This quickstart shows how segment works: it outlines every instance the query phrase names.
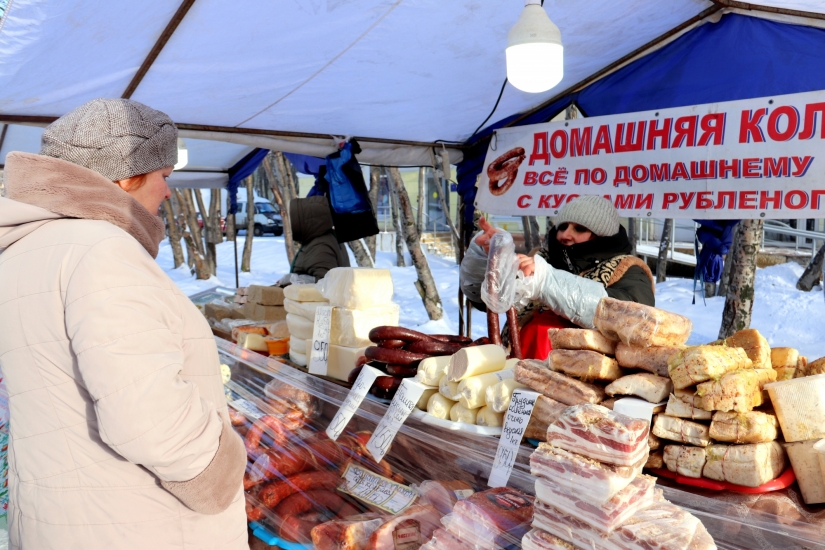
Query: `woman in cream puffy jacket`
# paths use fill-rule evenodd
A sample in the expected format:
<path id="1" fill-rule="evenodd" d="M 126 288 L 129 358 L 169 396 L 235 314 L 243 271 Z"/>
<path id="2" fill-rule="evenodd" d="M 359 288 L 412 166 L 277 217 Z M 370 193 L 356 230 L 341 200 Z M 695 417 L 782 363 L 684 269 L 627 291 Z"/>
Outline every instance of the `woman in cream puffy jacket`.
<path id="1" fill-rule="evenodd" d="M 169 191 L 165 181 L 177 159 L 177 129 L 167 115 L 128 100 L 93 100 L 59 119 L 44 131 L 41 154 L 9 153 L 5 167 L 6 198 L 0 198 L 0 365 L 8 388 L 10 408 L 9 473 L 9 532 L 11 548 L 27 550 L 69 549 L 230 550 L 248 549 L 242 483 L 246 459 L 243 443 L 229 426 L 216 346 L 205 319 L 153 260 L 165 230 L 156 212 Z"/>

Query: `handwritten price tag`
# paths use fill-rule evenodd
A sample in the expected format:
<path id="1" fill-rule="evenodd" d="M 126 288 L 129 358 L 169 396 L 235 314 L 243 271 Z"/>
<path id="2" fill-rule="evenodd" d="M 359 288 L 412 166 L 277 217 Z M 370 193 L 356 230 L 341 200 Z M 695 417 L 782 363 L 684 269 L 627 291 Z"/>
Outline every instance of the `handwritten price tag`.
<path id="1" fill-rule="evenodd" d="M 311 354 L 310 353 L 308 369 L 310 374 L 327 375 L 328 369 L 328 353 L 331 325 L 332 307 L 328 306 L 321 306 L 316 308 L 315 315 Z"/>
<path id="2" fill-rule="evenodd" d="M 326 433 L 330 439 L 335 440 L 339 437 L 352 417 L 359 407 L 377 377 L 385 375 L 380 371 L 367 365 L 364 365 L 359 375 L 337 413 L 328 426 Z"/>
<path id="3" fill-rule="evenodd" d="M 394 515 L 404 511 L 414 502 L 418 495 L 416 491 L 407 486 L 398 483 L 360 467 L 350 463 L 342 476 L 345 483 L 338 489 L 384 511 Z"/>
<path id="4" fill-rule="evenodd" d="M 505 418 L 503 428 L 492 470 L 488 480 L 488 487 L 506 487 L 508 483 L 518 452 L 519 447 L 539 395 L 535 392 L 522 390 L 514 390 Z"/>
<path id="5" fill-rule="evenodd" d="M 248 418 L 256 420 L 262 417 L 264 413 L 260 411 L 256 405 L 243 398 L 239 398 L 229 403 L 229 406 L 235 409 Z"/>
<path id="6" fill-rule="evenodd" d="M 423 393 L 428 387 L 417 382 L 411 378 L 403 380 L 397 391 L 384 416 L 376 428 L 366 446 L 376 462 L 380 462 L 387 452 L 398 431 L 414 408 Z"/>

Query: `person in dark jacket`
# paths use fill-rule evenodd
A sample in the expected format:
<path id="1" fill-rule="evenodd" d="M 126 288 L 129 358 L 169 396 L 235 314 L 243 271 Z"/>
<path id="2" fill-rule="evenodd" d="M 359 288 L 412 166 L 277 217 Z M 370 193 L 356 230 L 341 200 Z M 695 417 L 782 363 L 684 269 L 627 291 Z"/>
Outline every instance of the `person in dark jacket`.
<path id="1" fill-rule="evenodd" d="M 338 242 L 334 234 L 332 216 L 327 198 L 323 196 L 313 196 L 313 197 L 293 199 L 289 204 L 290 221 L 294 241 L 301 245 L 293 261 L 290 272 L 299 275 L 308 275 L 315 277 L 316 281 L 322 279 L 330 269 L 337 267 L 350 267 L 349 257 L 343 245 Z"/>
<path id="2" fill-rule="evenodd" d="M 632 248 L 624 228 L 620 225 L 618 213 L 610 202 L 600 196 L 584 196 L 572 200 L 562 208 L 556 218 L 556 225 L 548 233 L 543 247 L 527 256 L 519 255 L 520 269 L 529 285 L 528 302 L 519 309 L 519 323 L 522 346 L 526 357 L 545 359 L 550 350 L 547 335 L 547 328 L 578 326 L 593 328 L 592 319 L 599 301 L 604 297 L 655 306 L 655 285 L 651 271 L 642 260 L 630 254 Z M 490 237 L 497 231 L 482 218 L 480 225 L 483 232 L 474 239 L 471 248 L 478 247 L 475 254 L 468 253 L 464 261 L 480 261 L 481 249 L 488 250 Z M 480 301 L 480 280 L 465 275 L 471 272 L 479 273 L 478 265 L 474 270 L 462 265 L 462 289 L 471 301 Z"/>

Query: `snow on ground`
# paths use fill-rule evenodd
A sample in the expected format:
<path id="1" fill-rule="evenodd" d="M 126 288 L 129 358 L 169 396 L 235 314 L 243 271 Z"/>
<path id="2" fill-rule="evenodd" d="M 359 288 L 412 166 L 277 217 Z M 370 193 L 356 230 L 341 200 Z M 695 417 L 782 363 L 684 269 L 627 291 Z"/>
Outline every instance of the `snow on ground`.
<path id="1" fill-rule="evenodd" d="M 825 317 L 825 301 L 821 286 L 808 293 L 799 291 L 794 287 L 804 268 L 791 262 L 757 270 L 756 296 L 751 327 L 758 329 L 774 347 L 784 346 L 797 348 L 811 360 L 825 356 L 825 332 L 820 324 Z M 415 269 L 411 267 L 400 268 L 395 265 L 395 252 L 378 252 L 377 267 L 390 268 L 395 286 L 395 301 L 401 305 L 401 325 L 430 333 L 456 333 L 458 328 L 458 266 L 451 260 L 429 254 L 428 259 L 440 293 L 446 316 L 440 321 L 429 321 L 421 300 L 413 284 L 416 279 Z M 695 325 L 689 344 L 707 343 L 717 338 L 725 298 L 709 298 L 705 305 L 699 293 L 693 305 L 693 280 L 670 279 L 657 285 L 657 307 L 689 317 Z M 157 261 L 182 290 L 189 295 L 218 285 L 235 287 L 233 242 L 218 244 L 218 274 L 209 281 L 197 281 L 185 266 L 174 271 L 171 249 L 167 240 L 161 246 Z M 289 271 L 283 237 L 257 237 L 253 242 L 252 273 L 240 273 L 240 285 L 259 284 L 272 284 Z M 485 315 L 474 311 L 472 327 L 474 338 L 486 335 Z M 238 259 L 242 255 L 244 236 L 238 236 Z"/>

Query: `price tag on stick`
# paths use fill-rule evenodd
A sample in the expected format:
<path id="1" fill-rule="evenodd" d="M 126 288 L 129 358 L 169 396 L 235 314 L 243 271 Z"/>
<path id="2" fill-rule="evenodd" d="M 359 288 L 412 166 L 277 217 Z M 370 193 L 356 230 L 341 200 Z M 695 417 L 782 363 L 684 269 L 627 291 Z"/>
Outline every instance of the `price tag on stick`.
<path id="1" fill-rule="evenodd" d="M 402 380 L 395 396 L 390 404 L 386 413 L 376 428 L 366 446 L 376 462 L 380 462 L 387 452 L 398 431 L 414 408 L 423 393 L 428 387 L 417 382 L 411 378 Z"/>
<path id="2" fill-rule="evenodd" d="M 323 376 L 327 375 L 328 369 L 328 353 L 331 325 L 332 306 L 321 306 L 316 308 L 312 343 L 310 353 L 308 364 L 308 369 L 309 373 Z"/>
<path id="3" fill-rule="evenodd" d="M 509 407 L 505 416 L 502 432 L 493 466 L 488 481 L 489 487 L 506 487 L 508 483 L 518 452 L 520 444 L 533 411 L 536 402 L 540 394 L 536 392 L 521 390 L 514 390 Z"/>
<path id="4" fill-rule="evenodd" d="M 380 371 L 367 365 L 364 365 L 345 400 L 327 428 L 326 433 L 330 439 L 335 440 L 339 437 L 352 417 L 359 407 L 377 377 L 386 375 Z"/>

